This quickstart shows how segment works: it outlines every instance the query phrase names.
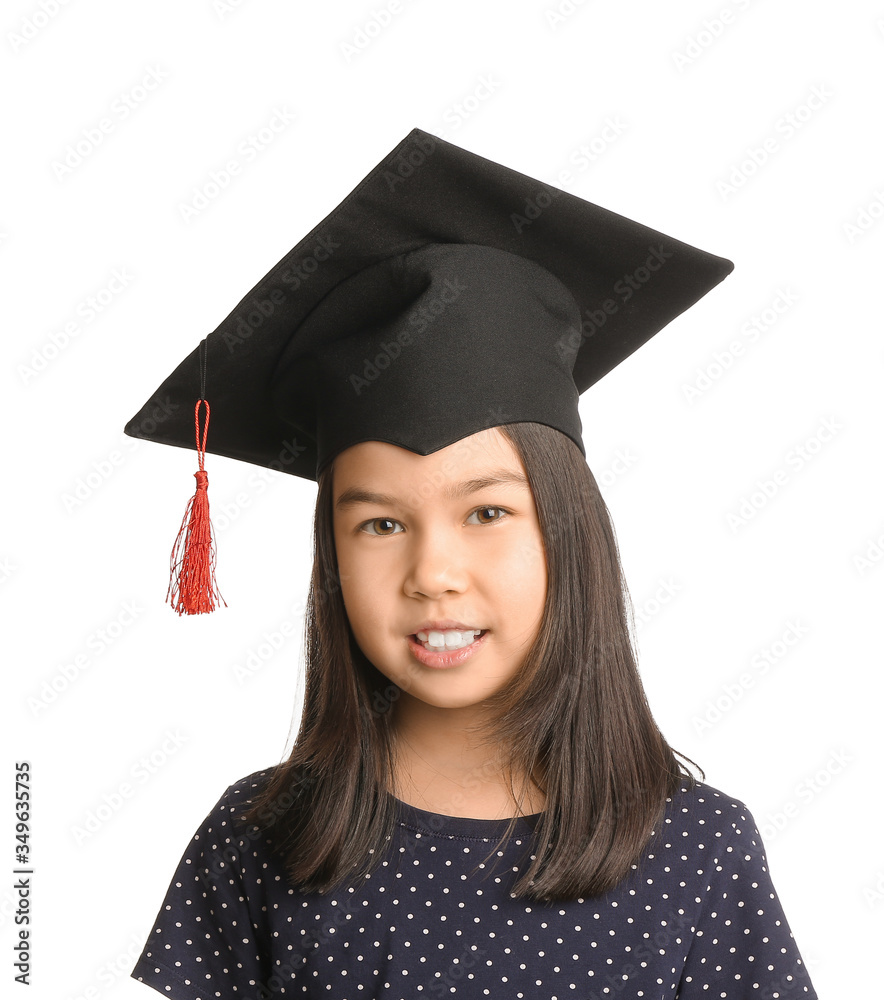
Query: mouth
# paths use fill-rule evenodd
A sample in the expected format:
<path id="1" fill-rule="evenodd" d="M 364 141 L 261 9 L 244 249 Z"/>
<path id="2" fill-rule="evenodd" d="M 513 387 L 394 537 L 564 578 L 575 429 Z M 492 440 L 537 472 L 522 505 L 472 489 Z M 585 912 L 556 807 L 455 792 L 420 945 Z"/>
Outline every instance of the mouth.
<path id="1" fill-rule="evenodd" d="M 420 640 L 419 636 L 429 634 L 422 632 L 410 635 L 407 639 L 411 653 L 423 665 L 434 668 L 442 668 L 456 666 L 475 655 L 486 643 L 489 630 L 473 630 L 473 636 L 468 635 L 460 637 L 462 641 L 455 646 L 446 646 L 442 648 L 430 644 L 429 637 L 438 640 L 438 635 L 429 636 L 427 641 Z"/>
<path id="2" fill-rule="evenodd" d="M 487 629 L 469 628 L 471 629 L 425 629 L 412 634 L 409 638 L 420 644 L 426 651 L 442 653 L 465 648 L 487 633 Z"/>

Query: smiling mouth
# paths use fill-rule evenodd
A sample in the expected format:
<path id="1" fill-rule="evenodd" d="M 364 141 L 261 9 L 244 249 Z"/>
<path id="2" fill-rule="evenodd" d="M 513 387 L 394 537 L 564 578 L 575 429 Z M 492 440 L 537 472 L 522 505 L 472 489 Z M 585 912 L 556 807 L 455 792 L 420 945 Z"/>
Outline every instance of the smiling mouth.
<path id="1" fill-rule="evenodd" d="M 462 630 L 448 630 L 444 632 L 433 630 L 423 631 L 409 637 L 427 651 L 439 653 L 452 652 L 469 647 L 487 633 L 488 629 Z"/>

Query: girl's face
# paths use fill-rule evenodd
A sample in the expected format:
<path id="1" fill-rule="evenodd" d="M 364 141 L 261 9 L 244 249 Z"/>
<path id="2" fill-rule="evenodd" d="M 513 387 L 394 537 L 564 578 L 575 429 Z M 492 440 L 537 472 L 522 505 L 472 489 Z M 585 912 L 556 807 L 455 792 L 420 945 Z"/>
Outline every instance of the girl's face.
<path id="1" fill-rule="evenodd" d="M 539 629 L 547 593 L 547 570 L 537 513 L 522 463 L 509 441 L 495 428 L 477 433 L 425 457 L 386 442 L 368 441 L 349 447 L 336 458 L 333 482 L 333 527 L 344 603 L 354 636 L 365 656 L 403 692 L 398 700 L 416 699 L 435 708 L 467 708 L 480 705 L 520 669 Z M 470 656 L 456 665 L 437 668 L 420 661 L 414 636 L 428 622 L 451 620 L 486 631 Z M 502 476 L 521 481 L 489 482 Z"/>

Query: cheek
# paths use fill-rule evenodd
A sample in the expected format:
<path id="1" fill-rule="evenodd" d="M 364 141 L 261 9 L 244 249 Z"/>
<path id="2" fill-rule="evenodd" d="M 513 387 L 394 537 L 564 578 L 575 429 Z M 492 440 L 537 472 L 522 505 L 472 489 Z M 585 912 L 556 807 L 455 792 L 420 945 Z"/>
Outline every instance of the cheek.
<path id="1" fill-rule="evenodd" d="M 501 558 L 495 562 L 495 586 L 514 603 L 533 611 L 537 604 L 543 605 L 546 596 L 548 579 L 546 563 L 541 538 L 530 534 L 501 554 Z"/>
<path id="2" fill-rule="evenodd" d="M 383 611 L 385 607 L 389 613 L 389 601 L 384 598 L 387 593 L 387 586 L 379 576 L 377 567 L 352 556 L 344 546 L 343 551 L 339 550 L 338 559 L 338 569 L 343 600 L 351 627 L 358 640 L 367 639 L 377 633 L 376 624 L 383 620 Z"/>
<path id="3" fill-rule="evenodd" d="M 501 562 L 508 570 L 530 579 L 545 578 L 546 572 L 546 564 L 541 540 L 532 533 L 521 537 L 501 553 Z"/>

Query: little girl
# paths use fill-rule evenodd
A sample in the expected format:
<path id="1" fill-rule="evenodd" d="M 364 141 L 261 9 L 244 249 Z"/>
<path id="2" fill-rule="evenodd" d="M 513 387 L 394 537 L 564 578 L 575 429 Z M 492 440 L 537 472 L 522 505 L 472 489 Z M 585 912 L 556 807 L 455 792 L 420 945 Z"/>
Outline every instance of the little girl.
<path id="1" fill-rule="evenodd" d="M 306 690 L 299 732 L 290 758 L 228 786 L 185 851 L 133 976 L 176 1000 L 290 997 L 371 998 L 727 998 L 816 996 L 772 884 L 760 836 L 748 807 L 684 769 L 652 719 L 629 638 L 626 594 L 613 527 L 585 457 L 577 405 L 580 394 L 726 276 L 730 263 L 414 129 L 322 223 L 273 268 L 160 388 L 125 429 L 132 435 L 183 446 L 193 440 L 193 425 L 177 416 L 145 426 L 159 399 L 212 402 L 210 432 L 197 404 L 198 490 L 206 490 L 202 448 L 317 481 L 314 560 L 306 620 Z M 178 611 L 210 610 L 218 591 L 212 581 L 201 595 L 180 595 Z"/>

